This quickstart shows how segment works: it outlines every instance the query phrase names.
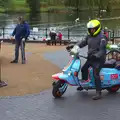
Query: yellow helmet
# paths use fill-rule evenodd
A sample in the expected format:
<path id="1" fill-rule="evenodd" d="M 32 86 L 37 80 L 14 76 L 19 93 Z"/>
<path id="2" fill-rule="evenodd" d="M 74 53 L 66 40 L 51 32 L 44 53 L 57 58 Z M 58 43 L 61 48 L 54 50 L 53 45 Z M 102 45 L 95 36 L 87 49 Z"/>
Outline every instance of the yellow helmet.
<path id="1" fill-rule="evenodd" d="M 101 23 L 97 20 L 92 20 L 87 23 L 88 34 L 92 36 L 96 36 L 98 33 L 99 35 L 99 33 L 101 30 Z M 91 29 L 96 29 L 93 31 L 91 31 Z"/>

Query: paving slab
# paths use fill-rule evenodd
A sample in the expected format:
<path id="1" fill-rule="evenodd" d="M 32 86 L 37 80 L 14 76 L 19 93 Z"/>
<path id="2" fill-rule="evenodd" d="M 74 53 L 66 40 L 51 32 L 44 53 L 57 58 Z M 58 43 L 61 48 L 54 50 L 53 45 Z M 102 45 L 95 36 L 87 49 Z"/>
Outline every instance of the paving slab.
<path id="1" fill-rule="evenodd" d="M 90 98 L 95 94 L 95 90 L 88 91 L 81 91 L 83 92 L 76 91 L 76 87 L 72 87 L 70 85 L 68 89 L 61 99 L 55 99 L 52 95 L 52 89 L 46 90 L 38 94 L 22 96 L 16 97 L 18 96 L 10 97 L 0 97 L 0 120 L 120 120 L 120 91 L 115 94 L 110 94 L 106 91 L 104 89 L 103 94 L 103 99 L 96 101 L 94 101 Z M 47 53 L 44 55 L 45 59 L 49 59 L 52 63 L 53 62 L 61 68 L 63 68 L 66 63 L 68 62 L 68 57 L 67 59 L 68 54 L 66 51 L 62 50 L 55 53 Z M 83 50 L 82 53 L 84 54 Z M 57 61 L 60 60 L 60 62 Z"/>

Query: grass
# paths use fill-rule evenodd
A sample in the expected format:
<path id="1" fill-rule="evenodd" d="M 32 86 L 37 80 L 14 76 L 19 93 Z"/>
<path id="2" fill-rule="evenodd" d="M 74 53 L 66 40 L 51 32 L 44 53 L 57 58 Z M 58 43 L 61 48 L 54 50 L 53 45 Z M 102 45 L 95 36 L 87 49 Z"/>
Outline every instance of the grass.
<path id="1" fill-rule="evenodd" d="M 13 0 L 14 7 L 14 11 L 19 12 L 29 12 L 29 7 L 27 5 L 25 0 Z"/>
<path id="2" fill-rule="evenodd" d="M 30 12 L 30 10 L 26 2 L 26 0 L 12 0 L 12 2 L 9 8 L 8 9 L 4 8 L 0 8 L 0 12 Z M 43 12 L 48 12 L 48 11 L 52 12 L 56 11 L 63 10 L 66 8 L 62 6 L 48 6 L 48 3 L 46 2 L 42 2 L 41 0 L 41 4 L 40 11 Z"/>
<path id="3" fill-rule="evenodd" d="M 7 10 L 4 8 L 0 8 L 0 12 L 30 12 L 30 10 L 26 2 L 26 0 L 12 0 L 12 2 L 10 6 Z M 71 7 L 66 7 L 63 5 L 57 5 L 53 6 L 52 4 L 52 6 L 48 5 L 49 4 L 45 1 L 42 0 L 40 1 L 41 3 L 40 11 L 43 12 L 49 12 L 47 11 L 52 12 L 66 11 L 70 11 L 74 9 L 72 7 L 70 8 Z M 120 4 L 116 5 L 115 3 L 115 8 L 113 5 L 113 9 L 115 9 L 119 8 L 120 10 Z M 84 9 L 83 10 L 86 8 L 82 7 L 84 8 L 80 8 L 81 10 Z"/>
<path id="4" fill-rule="evenodd" d="M 0 13 L 2 13 L 6 11 L 2 8 L 0 8 Z"/>
<path id="5" fill-rule="evenodd" d="M 0 13 L 9 12 L 9 13 L 16 12 L 29 12 L 30 10 L 28 6 L 29 5 L 27 5 L 25 0 L 12 0 L 10 3 L 8 8 L 6 8 L 0 7 Z"/>

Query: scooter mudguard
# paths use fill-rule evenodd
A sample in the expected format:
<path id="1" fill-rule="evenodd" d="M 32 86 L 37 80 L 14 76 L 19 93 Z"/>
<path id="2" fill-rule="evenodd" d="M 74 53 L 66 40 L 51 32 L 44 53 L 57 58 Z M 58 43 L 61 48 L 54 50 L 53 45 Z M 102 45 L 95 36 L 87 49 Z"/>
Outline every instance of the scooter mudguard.
<path id="1" fill-rule="evenodd" d="M 52 78 L 56 80 L 60 80 L 63 81 L 73 86 L 77 86 L 79 84 L 74 80 L 75 78 L 71 75 L 71 73 L 68 74 L 64 74 L 64 73 L 57 73 L 57 74 L 52 75 Z M 78 79 L 78 78 L 77 79 Z M 78 81 L 78 80 L 77 81 Z"/>
<path id="2" fill-rule="evenodd" d="M 102 85 L 103 87 L 106 86 L 110 87 L 116 85 L 120 85 L 120 70 L 118 70 L 114 68 L 102 68 L 101 72 L 100 73 L 100 77 L 102 77 L 102 81 L 101 79 Z"/>

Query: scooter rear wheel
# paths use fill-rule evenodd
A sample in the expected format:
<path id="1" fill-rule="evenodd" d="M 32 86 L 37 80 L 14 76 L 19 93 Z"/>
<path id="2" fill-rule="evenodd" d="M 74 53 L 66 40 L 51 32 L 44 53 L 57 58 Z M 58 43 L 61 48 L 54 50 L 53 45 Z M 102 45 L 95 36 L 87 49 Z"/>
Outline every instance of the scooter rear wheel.
<path id="1" fill-rule="evenodd" d="M 107 89 L 108 92 L 113 93 L 117 92 L 120 88 L 120 86 L 118 85 L 108 88 Z"/>
<path id="2" fill-rule="evenodd" d="M 60 87 L 61 88 L 67 83 L 65 83 L 61 81 L 57 81 L 56 83 L 53 83 L 53 87 L 52 94 L 55 98 L 60 98 L 65 92 L 67 88 L 67 86 L 63 89 L 65 90 L 60 91 Z"/>

